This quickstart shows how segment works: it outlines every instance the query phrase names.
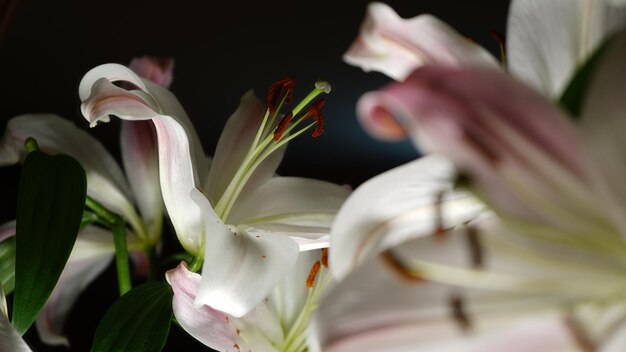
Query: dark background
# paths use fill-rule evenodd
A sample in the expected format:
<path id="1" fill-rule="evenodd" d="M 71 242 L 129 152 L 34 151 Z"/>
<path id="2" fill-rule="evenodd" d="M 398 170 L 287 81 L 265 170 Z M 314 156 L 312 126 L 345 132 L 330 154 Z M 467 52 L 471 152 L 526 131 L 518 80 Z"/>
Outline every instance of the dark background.
<path id="1" fill-rule="evenodd" d="M 175 60 L 174 80 L 171 87 L 195 124 L 207 153 L 212 154 L 225 120 L 236 108 L 243 93 L 252 87 L 261 98 L 271 83 L 286 76 L 296 76 L 296 97 L 306 94 L 318 78 L 328 80 L 334 88 L 325 107 L 326 133 L 317 139 L 299 138 L 292 142 L 278 171 L 283 175 L 304 176 L 357 186 L 370 177 L 415 158 L 419 155 L 409 142 L 391 143 L 377 141 L 366 135 L 356 120 L 354 108 L 359 95 L 389 82 L 388 78 L 377 72 L 366 73 L 342 62 L 341 57 L 357 35 L 368 1 L 226 1 L 218 3 L 209 1 L 132 1 L 126 0 L 88 1 L 0 0 L 0 8 L 10 1 L 16 4 L 0 38 L 0 132 L 11 117 L 24 113 L 49 112 L 59 114 L 87 129 L 87 124 L 80 114 L 77 88 L 82 75 L 95 66 L 110 62 L 126 64 L 135 56 L 148 55 L 174 56 Z M 423 13 L 434 14 L 497 55 L 497 42 L 489 33 L 494 30 L 504 34 L 509 1 L 503 0 L 461 1 L 455 0 L 386 1 L 405 19 Z M 117 290 L 114 270 L 112 266 L 85 291 L 70 315 L 66 329 L 74 351 L 89 351 L 97 323 L 116 296 Z M 12 220 L 15 215 L 16 190 L 20 166 L 0 168 L 2 180 L 0 221 Z M 90 130 L 118 158 L 119 120 Z M 166 351 L 208 350 L 173 325 Z M 25 335 L 36 351 L 69 351 L 65 348 L 50 348 L 40 345 L 36 332 L 32 329 Z"/>

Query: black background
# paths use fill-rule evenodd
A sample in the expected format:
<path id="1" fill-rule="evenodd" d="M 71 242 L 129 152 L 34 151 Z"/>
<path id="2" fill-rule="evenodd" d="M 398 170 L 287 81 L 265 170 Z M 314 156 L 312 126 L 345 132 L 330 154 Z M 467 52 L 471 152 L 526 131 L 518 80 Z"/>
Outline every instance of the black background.
<path id="1" fill-rule="evenodd" d="M 174 79 L 171 89 L 181 102 L 198 130 L 207 153 L 212 154 L 225 120 L 236 108 L 243 93 L 252 87 L 261 98 L 272 82 L 286 76 L 296 76 L 296 97 L 306 95 L 315 80 L 326 79 L 334 86 L 325 107 L 326 133 L 318 138 L 303 137 L 292 142 L 278 171 L 281 175 L 295 175 L 322 179 L 355 187 L 374 175 L 416 158 L 418 154 L 409 142 L 391 143 L 377 141 L 366 135 L 356 120 L 354 108 L 359 95 L 391 81 L 380 73 L 368 73 L 344 63 L 341 57 L 357 35 L 368 1 L 221 1 L 139 1 L 19 0 L 0 43 L 0 132 L 11 117 L 24 113 L 49 112 L 59 114 L 87 129 L 87 124 L 80 114 L 77 88 L 82 75 L 94 66 L 109 62 L 126 64 L 136 55 L 162 55 L 175 57 Z M 423 13 L 434 14 L 497 55 L 498 46 L 490 31 L 505 32 L 508 0 L 463 1 L 447 0 L 386 1 L 405 19 Z M 89 351 L 97 322 L 115 299 L 117 290 L 114 270 L 112 266 L 85 291 L 69 317 L 66 330 L 74 351 Z M 1 222 L 15 217 L 16 191 L 20 166 L 0 168 Z M 114 156 L 119 157 L 119 120 L 89 130 L 107 146 Z M 166 351 L 183 351 L 208 350 L 173 325 Z M 54 348 L 42 346 L 32 328 L 26 336 L 36 351 L 69 351 L 63 347 Z"/>

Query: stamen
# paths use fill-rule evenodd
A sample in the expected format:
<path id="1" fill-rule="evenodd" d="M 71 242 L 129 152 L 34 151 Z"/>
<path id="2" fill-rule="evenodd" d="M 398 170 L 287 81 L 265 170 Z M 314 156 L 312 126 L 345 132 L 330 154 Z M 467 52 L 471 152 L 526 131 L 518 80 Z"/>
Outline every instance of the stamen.
<path id="1" fill-rule="evenodd" d="M 471 327 L 471 322 L 465 310 L 464 303 L 460 295 L 453 295 L 449 301 L 452 311 L 452 317 L 458 324 L 463 331 L 468 331 Z"/>
<path id="2" fill-rule="evenodd" d="M 283 100 L 283 104 L 290 104 L 293 96 L 293 92 L 295 84 L 295 79 L 292 77 L 288 77 L 273 83 L 270 87 L 268 91 L 267 98 L 267 105 L 270 115 L 274 114 L 281 100 Z"/>
<path id="3" fill-rule="evenodd" d="M 397 274 L 400 278 L 410 282 L 416 283 L 420 283 L 424 281 L 424 278 L 417 272 L 413 271 L 404 264 L 400 259 L 395 256 L 391 250 L 387 250 L 380 255 L 383 260 L 393 272 Z"/>
<path id="4" fill-rule="evenodd" d="M 446 230 L 443 225 L 443 220 L 442 207 L 444 191 L 441 191 L 437 193 L 435 202 L 434 207 L 435 205 L 435 232 L 434 234 L 436 239 L 443 239 L 446 233 Z"/>
<path id="5" fill-rule="evenodd" d="M 320 99 L 311 105 L 308 109 L 306 113 L 303 117 L 303 120 L 305 120 L 312 116 L 316 122 L 315 128 L 311 136 L 315 138 L 320 136 L 324 131 L 324 118 L 321 109 L 326 104 L 326 99 Z"/>
<path id="6" fill-rule="evenodd" d="M 318 259 L 313 265 L 306 280 L 306 286 L 309 288 L 313 288 L 315 281 L 317 275 L 320 269 L 321 265 L 320 261 Z"/>
<path id="7" fill-rule="evenodd" d="M 474 269 L 481 269 L 484 267 L 483 256 L 483 249 L 480 240 L 478 231 L 476 227 L 472 225 L 468 224 L 466 234 L 467 242 L 470 254 L 471 262 Z"/>
<path id="8" fill-rule="evenodd" d="M 489 33 L 497 40 L 497 41 L 499 45 L 500 55 L 500 60 L 503 67 L 506 67 L 507 60 L 506 55 L 506 51 L 505 40 L 504 35 L 497 31 L 494 30 Z"/>
<path id="9" fill-rule="evenodd" d="M 273 140 L 275 141 L 279 141 L 282 137 L 283 134 L 287 128 L 287 127 L 291 122 L 293 118 L 293 116 L 292 112 L 290 112 L 286 115 L 285 115 L 276 128 L 274 132 Z"/>
<path id="10" fill-rule="evenodd" d="M 573 317 L 569 317 L 564 320 L 565 325 L 572 335 L 577 345 L 585 352 L 596 352 L 597 350 L 593 343 L 587 335 L 584 330 L 580 323 Z"/>
<path id="11" fill-rule="evenodd" d="M 329 249 L 327 248 L 323 248 L 322 251 L 321 258 L 320 260 L 322 265 L 326 268 L 328 268 L 328 257 Z"/>

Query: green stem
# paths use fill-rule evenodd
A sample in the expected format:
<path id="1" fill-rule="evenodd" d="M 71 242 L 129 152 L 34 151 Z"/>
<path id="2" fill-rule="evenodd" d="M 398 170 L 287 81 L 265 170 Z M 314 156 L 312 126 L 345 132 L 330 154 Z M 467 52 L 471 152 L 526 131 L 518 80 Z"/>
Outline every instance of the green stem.
<path id="1" fill-rule="evenodd" d="M 115 247 L 116 263 L 118 278 L 118 282 L 120 297 L 130 290 L 132 286 L 131 283 L 126 237 L 125 226 L 124 222 L 119 219 L 112 225 L 112 230 L 114 238 Z"/>
<path id="2" fill-rule="evenodd" d="M 201 269 L 203 262 L 203 258 L 199 257 L 194 257 L 190 264 L 189 265 L 189 270 L 192 272 L 197 272 Z"/>
<path id="3" fill-rule="evenodd" d="M 126 233 L 125 227 L 125 223 L 122 217 L 117 214 L 110 211 L 98 202 L 89 196 L 86 196 L 86 206 L 89 208 L 110 227 L 113 233 L 115 247 L 116 265 L 118 277 L 118 283 L 120 296 L 128 292 L 132 288 L 130 274 Z"/>

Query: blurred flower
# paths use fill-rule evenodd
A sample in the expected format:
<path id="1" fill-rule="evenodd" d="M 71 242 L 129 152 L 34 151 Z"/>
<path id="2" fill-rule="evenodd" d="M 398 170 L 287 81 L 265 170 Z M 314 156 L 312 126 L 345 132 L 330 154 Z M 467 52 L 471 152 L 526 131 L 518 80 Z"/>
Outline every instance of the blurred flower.
<path id="1" fill-rule="evenodd" d="M 363 263 L 323 298 L 312 329 L 312 342 L 319 338 L 323 351 L 371 350 L 446 351 L 574 351 L 623 351 L 626 347 L 626 307 L 624 300 L 626 256 L 623 177 L 626 173 L 624 151 L 626 72 L 626 34 L 622 33 L 612 40 L 593 77 L 585 98 L 580 120 L 575 124 L 563 111 L 532 90 L 493 68 L 428 66 L 417 70 L 404 80 L 363 96 L 357 109 L 373 130 L 389 128 L 376 115 L 388 115 L 383 121 L 398 120 L 419 148 L 437 158 L 441 155 L 452 161 L 459 174 L 447 181 L 471 191 L 491 207 L 496 217 L 490 215 L 468 221 L 466 228 L 456 227 L 439 236 L 402 236 L 402 229 L 385 219 L 371 222 L 349 198 L 338 214 L 332 231 L 333 240 L 353 234 L 345 229 L 381 228 L 376 251 L 387 250 L 378 258 Z M 382 179 L 356 190 L 352 197 L 375 192 L 383 183 Z M 434 201 L 435 219 L 446 219 L 447 201 Z M 331 264 L 355 253 L 331 250 Z M 400 245 L 399 238 L 411 240 Z"/>
<path id="2" fill-rule="evenodd" d="M 181 244 L 192 255 L 204 258 L 201 283 L 195 301 L 197 305 L 206 305 L 234 316 L 243 316 L 266 297 L 296 262 L 299 251 L 325 247 L 328 243 L 328 230 L 338 208 L 349 192 L 346 188 L 326 182 L 298 177 L 280 177 L 274 176 L 288 141 L 311 129 L 314 136 L 321 134 L 323 127 L 321 110 L 324 100 L 314 101 L 319 94 L 330 92 L 329 84 L 322 82 L 292 110 L 282 117 L 279 110 L 292 99 L 294 81 L 290 79 L 278 81 L 269 90 L 267 107 L 249 91 L 242 97 L 240 106 L 227 122 L 219 141 L 210 167 L 196 133 L 185 112 L 171 92 L 140 78 L 123 65 L 108 64 L 94 68 L 85 75 L 80 86 L 83 114 L 93 127 L 100 121 L 108 121 L 110 115 L 126 120 L 150 120 L 156 128 L 159 153 L 160 180 L 166 208 Z"/>
<path id="3" fill-rule="evenodd" d="M 8 312 L 4 290 L 0 284 L 0 351 L 23 352 L 31 352 L 31 350 L 19 334 L 15 331 L 8 318 Z"/>
<path id="4" fill-rule="evenodd" d="M 549 97 L 558 98 L 578 67 L 593 53 L 606 37 L 623 27 L 626 22 L 626 2 L 622 0 L 513 0 L 510 5 L 507 23 L 506 51 L 507 67 L 511 73 Z M 422 65 L 471 66 L 496 66 L 496 60 L 482 47 L 457 33 L 454 29 L 427 13 L 407 20 L 399 17 L 390 6 L 374 1 L 369 6 L 358 37 L 344 55 L 344 60 L 367 71 L 374 70 L 382 72 L 395 80 L 402 81 L 415 69 Z"/>
<path id="5" fill-rule="evenodd" d="M 306 346 L 306 331 L 310 317 L 326 287 L 331 281 L 326 272 L 325 250 L 311 250 L 299 254 L 296 262 L 273 290 L 270 295 L 243 317 L 235 317 L 206 306 L 195 307 L 194 301 L 200 287 L 201 275 L 188 271 L 185 263 L 167 272 L 166 277 L 174 291 L 174 310 L 177 321 L 190 335 L 206 345 L 219 351 L 276 351 L 287 352 L 304 351 Z"/>

